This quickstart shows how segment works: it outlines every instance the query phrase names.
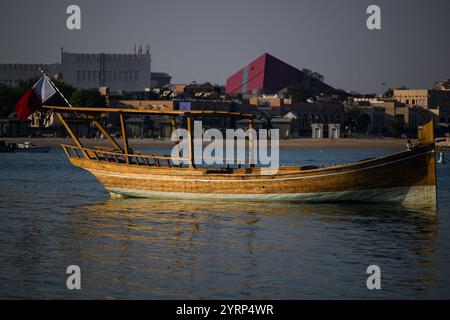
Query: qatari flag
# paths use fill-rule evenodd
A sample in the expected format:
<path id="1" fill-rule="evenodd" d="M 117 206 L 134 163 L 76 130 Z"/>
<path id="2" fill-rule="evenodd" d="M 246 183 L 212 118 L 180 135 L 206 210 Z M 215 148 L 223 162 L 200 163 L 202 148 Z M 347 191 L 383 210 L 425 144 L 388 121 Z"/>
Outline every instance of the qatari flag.
<path id="1" fill-rule="evenodd" d="M 32 86 L 22 97 L 17 103 L 15 108 L 18 119 L 23 122 L 32 114 L 38 109 L 51 97 L 57 92 L 50 83 L 49 79 L 44 75 L 41 79 Z"/>

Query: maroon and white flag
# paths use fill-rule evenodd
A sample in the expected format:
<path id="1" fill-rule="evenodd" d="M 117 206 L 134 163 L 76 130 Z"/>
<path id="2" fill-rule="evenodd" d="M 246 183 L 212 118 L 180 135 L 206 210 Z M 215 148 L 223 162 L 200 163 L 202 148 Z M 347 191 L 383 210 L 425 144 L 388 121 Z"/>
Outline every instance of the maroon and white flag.
<path id="1" fill-rule="evenodd" d="M 56 91 L 50 82 L 47 76 L 45 75 L 37 81 L 22 97 L 17 103 L 15 108 L 18 119 L 23 122 L 32 114 L 37 110 L 50 98 L 56 93 Z"/>

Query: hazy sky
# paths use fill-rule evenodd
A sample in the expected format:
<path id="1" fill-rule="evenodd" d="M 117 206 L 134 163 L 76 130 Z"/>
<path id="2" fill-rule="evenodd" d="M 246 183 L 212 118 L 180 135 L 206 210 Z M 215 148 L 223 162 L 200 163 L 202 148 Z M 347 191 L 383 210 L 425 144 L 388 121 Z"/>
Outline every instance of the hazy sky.
<path id="1" fill-rule="evenodd" d="M 96 0 L 41 0 L 37 1 L 11 0 L 0 0 L 0 63 L 51 63 L 60 61 L 60 45 L 68 52 L 83 52 L 132 53 L 134 44 L 151 44 L 152 70 L 167 72 L 173 77 L 172 82 L 185 82 L 190 80 L 207 81 L 224 84 L 227 77 L 244 65 L 266 51 L 298 68 L 308 68 L 323 74 L 327 83 L 338 88 L 363 92 L 379 91 L 379 81 L 387 81 L 387 86 L 432 87 L 436 80 L 450 78 L 450 39 L 449 28 L 450 0 L 411 1 L 401 0 L 380 1 L 352 0 L 279 0 L 275 1 L 261 0 L 130 0 L 126 1 Z M 382 30 L 372 32 L 366 28 L 366 8 L 371 4 L 380 5 L 382 12 Z M 66 9 L 71 3 L 81 6 L 82 29 L 78 31 L 69 31 L 66 26 Z"/>

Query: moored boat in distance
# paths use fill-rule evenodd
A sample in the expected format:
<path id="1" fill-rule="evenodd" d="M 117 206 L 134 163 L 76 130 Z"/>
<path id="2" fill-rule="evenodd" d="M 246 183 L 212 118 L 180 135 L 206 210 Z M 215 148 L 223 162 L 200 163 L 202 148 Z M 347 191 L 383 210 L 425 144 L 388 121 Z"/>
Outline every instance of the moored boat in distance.
<path id="1" fill-rule="evenodd" d="M 37 153 L 48 153 L 51 149 L 51 147 L 49 146 L 37 146 L 33 144 L 30 142 L 26 142 L 22 143 L 18 143 L 16 147 L 14 148 L 14 152 L 18 152 Z"/>
<path id="2" fill-rule="evenodd" d="M 436 183 L 434 130 L 432 121 L 419 128 L 419 141 L 403 152 L 365 160 L 354 163 L 321 168 L 310 166 L 281 166 L 273 175 L 262 174 L 262 168 L 250 165 L 218 168 L 193 165 L 193 149 L 186 159 L 175 159 L 171 157 L 133 151 L 128 145 L 124 118 L 124 114 L 160 115 L 172 118 L 172 129 L 175 129 L 175 118 L 181 116 L 185 118 L 192 146 L 192 126 L 193 118 L 201 116 L 248 118 L 251 128 L 254 116 L 227 112 L 199 111 L 164 111 L 109 108 L 91 108 L 44 106 L 43 107 L 56 113 L 76 145 L 61 145 L 72 164 L 92 173 L 113 197 L 159 197 L 177 199 L 194 199 L 248 201 L 326 202 L 356 202 L 389 203 L 436 206 Z M 83 114 L 113 143 L 111 148 L 83 146 L 62 115 L 68 112 Z M 97 120 L 99 115 L 106 112 L 119 113 L 123 140 L 120 145 Z M 187 160 L 189 165 L 174 165 L 173 160 Z"/>

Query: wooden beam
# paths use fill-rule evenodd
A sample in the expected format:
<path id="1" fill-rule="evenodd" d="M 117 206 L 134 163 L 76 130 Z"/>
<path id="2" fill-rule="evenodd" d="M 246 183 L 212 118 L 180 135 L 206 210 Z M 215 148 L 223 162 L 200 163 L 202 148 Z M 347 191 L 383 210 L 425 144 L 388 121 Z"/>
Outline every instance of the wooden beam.
<path id="1" fill-rule="evenodd" d="M 174 133 L 172 132 L 176 132 L 177 128 L 175 116 L 171 118 L 171 122 L 172 134 Z M 178 135 L 176 135 L 177 140 L 176 140 L 175 144 L 176 144 L 177 157 L 180 157 L 180 151 Z M 180 162 L 180 167 L 182 166 L 182 162 Z"/>
<path id="2" fill-rule="evenodd" d="M 125 155 L 126 161 L 128 163 L 129 163 L 129 159 L 128 155 L 129 151 L 127 135 L 126 131 L 126 127 L 124 118 L 124 114 L 121 112 L 119 113 L 121 129 L 122 133 L 123 144 L 124 146 L 123 151 Z"/>
<path id="3" fill-rule="evenodd" d="M 124 151 L 120 145 L 117 142 L 107 131 L 97 120 L 92 120 L 95 126 L 110 140 L 113 145 L 123 153 Z"/>
<path id="4" fill-rule="evenodd" d="M 79 148 L 83 148 L 83 146 L 79 139 L 76 136 L 72 130 L 69 125 L 65 120 L 60 112 L 56 112 L 58 118 L 61 122 L 69 134 L 72 139 Z M 89 159 L 90 158 L 86 151 L 82 150 L 83 155 L 87 158 Z"/>
<path id="5" fill-rule="evenodd" d="M 244 119 L 251 119 L 255 117 L 251 114 L 244 114 L 237 112 L 220 111 L 202 110 L 193 110 L 189 111 L 177 110 L 155 110 L 141 109 L 123 108 L 101 107 L 73 107 L 51 106 L 43 106 L 43 108 L 48 110 L 52 110 L 56 112 L 78 112 L 86 114 L 109 112 L 113 113 L 148 114 L 156 115 L 161 116 L 172 116 L 187 115 L 188 113 L 193 117 L 226 117 L 224 118 L 232 117 Z"/>
<path id="6" fill-rule="evenodd" d="M 195 168 L 194 161 L 194 151 L 193 134 L 193 130 L 192 117 L 190 113 L 188 113 L 186 114 L 187 120 L 187 127 L 189 143 L 189 167 L 191 168 Z"/>

